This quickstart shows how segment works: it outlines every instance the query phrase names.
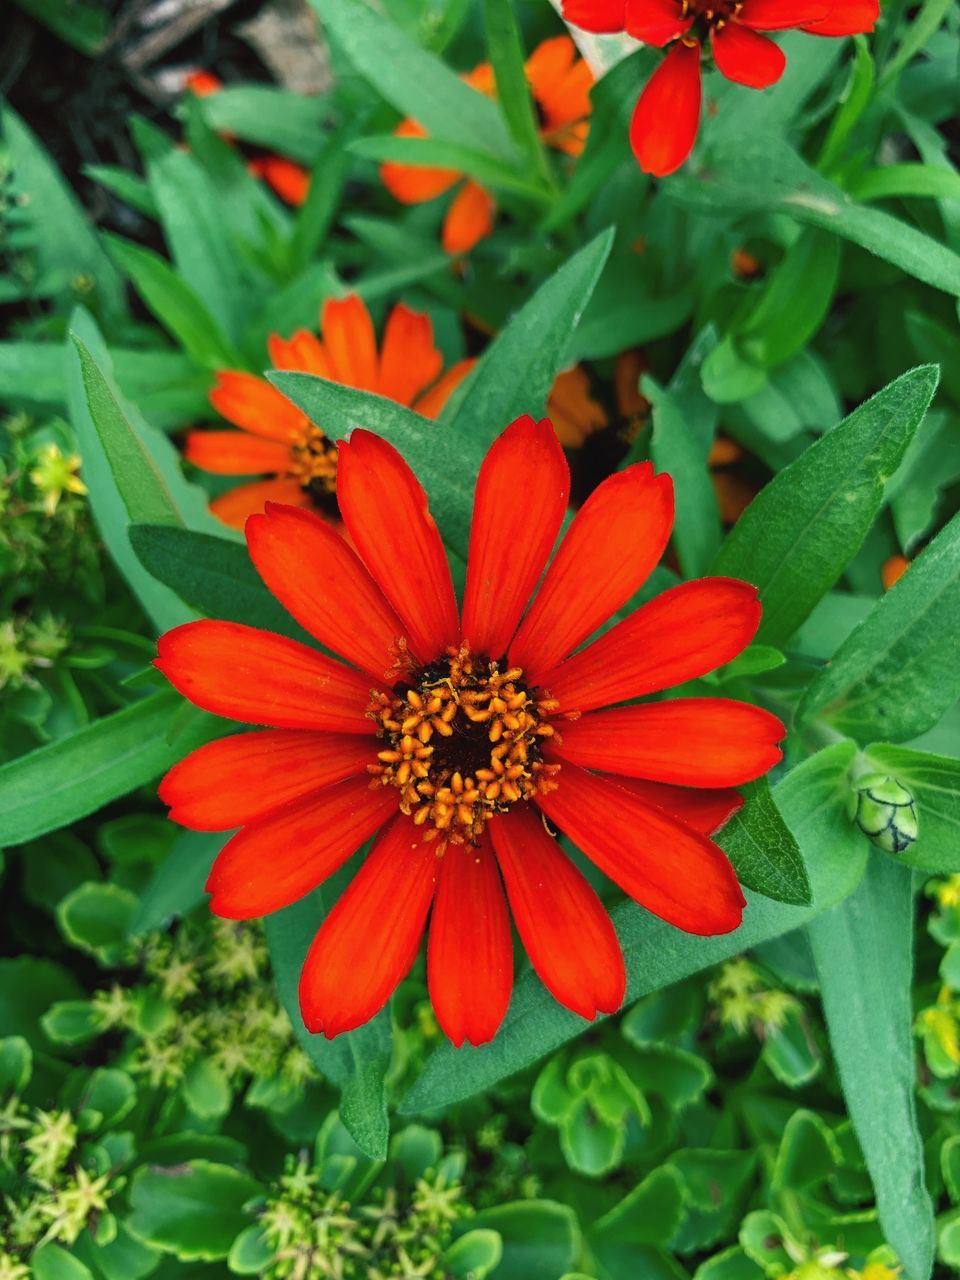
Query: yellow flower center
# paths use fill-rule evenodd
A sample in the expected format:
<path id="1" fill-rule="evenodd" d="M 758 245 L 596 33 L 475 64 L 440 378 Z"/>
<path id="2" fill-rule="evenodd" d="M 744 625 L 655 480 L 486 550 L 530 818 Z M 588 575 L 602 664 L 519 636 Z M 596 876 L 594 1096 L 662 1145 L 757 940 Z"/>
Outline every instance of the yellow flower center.
<path id="1" fill-rule="evenodd" d="M 424 839 L 458 844 L 477 842 L 489 817 L 507 810 L 515 803 L 555 789 L 559 765 L 542 761 L 541 744 L 556 733 L 550 718 L 559 705 L 540 690 L 524 687 L 522 668 L 502 668 L 499 662 L 474 655 L 463 645 L 398 682 L 390 691 L 374 693 L 369 711 L 385 744 L 370 770 L 380 785 L 398 787 L 401 810 L 426 829 Z"/>
<path id="2" fill-rule="evenodd" d="M 319 497 L 334 493 L 336 488 L 337 450 L 333 441 L 315 424 L 308 422 L 299 438 L 292 443 L 290 474 L 303 487 Z"/>
<path id="3" fill-rule="evenodd" d="M 743 0 L 681 0 L 681 8 L 683 19 L 692 16 L 707 29 L 713 27 L 722 28 L 724 24 L 737 15 L 742 7 Z"/>

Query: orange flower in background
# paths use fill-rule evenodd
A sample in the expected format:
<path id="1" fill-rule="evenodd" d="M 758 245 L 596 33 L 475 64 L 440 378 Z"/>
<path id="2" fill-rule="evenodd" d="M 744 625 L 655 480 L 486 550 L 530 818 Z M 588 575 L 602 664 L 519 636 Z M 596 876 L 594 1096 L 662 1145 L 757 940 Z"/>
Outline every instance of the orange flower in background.
<path id="1" fill-rule="evenodd" d="M 580 448 L 591 436 L 612 425 L 606 409 L 591 393 L 591 378 L 584 366 L 576 366 L 560 373 L 555 380 L 548 399 L 548 411 L 561 444 L 570 449 Z M 647 369 L 640 349 L 631 349 L 618 354 L 614 367 L 614 392 L 618 417 L 617 428 L 629 442 L 638 420 L 649 413 L 650 405 L 639 389 L 640 374 Z"/>
<path id="2" fill-rule="evenodd" d="M 910 567 L 910 560 L 901 554 L 890 556 L 881 566 L 881 578 L 884 589 L 889 590 L 897 583 Z"/>
<path id="3" fill-rule="evenodd" d="M 193 430 L 186 436 L 185 457 L 200 469 L 216 474 L 266 477 L 241 485 L 210 502 L 211 509 L 223 522 L 241 529 L 248 515 L 261 511 L 267 500 L 334 512 L 338 450 L 325 433 L 264 378 L 244 371 L 222 370 L 210 398 L 213 407 L 239 430 Z M 287 340 L 273 334 L 268 343 L 271 362 L 276 369 L 310 373 L 391 399 L 433 419 L 459 383 L 473 365 L 473 360 L 462 360 L 443 373 L 443 356 L 434 344 L 431 318 L 397 303 L 387 319 L 379 352 L 372 318 L 361 298 L 352 295 L 340 300 L 327 300 L 321 314 L 321 337 L 302 329 Z"/>
<path id="4" fill-rule="evenodd" d="M 268 153 L 247 160 L 247 168 L 252 175 L 266 182 L 280 199 L 292 206 L 298 207 L 305 203 L 309 191 L 310 171 L 296 162 L 273 153 Z M 187 76 L 184 82 L 184 88 L 200 98 L 212 96 L 222 91 L 225 85 L 217 76 L 201 68 Z M 219 137 L 232 145 L 235 141 L 234 135 L 222 132 Z"/>
<path id="5" fill-rule="evenodd" d="M 578 57 L 571 37 L 561 35 L 542 42 L 525 63 L 527 78 L 541 121 L 541 136 L 546 144 L 571 156 L 579 156 L 586 141 L 591 109 L 589 94 L 594 79 L 588 65 Z M 456 171 L 388 162 L 381 166 L 381 180 L 394 197 L 405 205 L 427 202 L 458 186 L 458 190 L 445 215 L 442 234 L 443 249 L 450 254 L 465 254 L 492 231 L 496 206 L 495 198 L 480 184 Z M 463 78 L 471 87 L 493 98 L 496 88 L 493 68 L 484 62 Z M 394 131 L 397 137 L 427 137 L 427 131 L 411 119 L 403 121 Z"/>
<path id="6" fill-rule="evenodd" d="M 494 1036 L 510 1000 L 513 970 L 510 914 L 537 974 L 557 1000 L 585 1018 L 616 1011 L 625 996 L 625 970 L 616 934 L 597 894 L 550 833 L 546 821 L 563 831 L 601 871 L 653 914 L 691 934 L 724 934 L 739 925 L 745 901 L 730 862 L 709 837 L 741 803 L 733 787 L 760 776 L 779 760 L 783 724 L 763 708 L 719 697 L 635 701 L 701 676 L 734 658 L 752 640 L 761 619 L 755 587 L 734 579 L 706 578 L 669 589 L 581 648 L 641 587 L 665 550 L 673 522 L 673 482 L 643 462 L 606 479 L 579 511 L 550 559 L 567 507 L 570 472 L 551 424 L 521 417 L 494 441 L 477 478 L 462 610 L 458 607 L 445 550 L 418 479 L 392 445 L 361 429 L 340 445 L 338 501 L 351 545 L 310 512 L 273 504 L 245 525 L 251 559 L 270 591 L 311 636 L 344 661 L 282 636 L 234 623 L 203 620 L 175 628 L 160 639 L 157 666 L 183 695 L 208 712 L 264 727 L 208 743 L 170 770 L 159 790 L 175 821 L 197 830 L 238 830 L 220 852 L 207 884 L 214 913 L 234 920 L 261 916 L 293 903 L 331 876 L 364 841 L 380 833 L 352 881 L 322 924 L 307 956 L 300 982 L 300 1006 L 307 1029 L 331 1037 L 363 1024 L 383 1006 L 415 960 L 428 920 L 427 981 L 438 1021 L 453 1042 L 483 1043 Z"/>
<path id="7" fill-rule="evenodd" d="M 563 15 L 571 24 L 593 32 L 624 31 L 646 44 L 670 48 L 663 61 L 654 72 L 637 101 L 630 129 L 631 144 L 641 169 L 656 176 L 668 176 L 682 165 L 692 150 L 698 132 L 701 110 L 701 64 L 703 49 L 708 49 L 715 66 L 728 80 L 755 89 L 767 88 L 781 78 L 787 62 L 782 50 L 763 33 L 795 29 L 820 36 L 837 37 L 871 31 L 879 16 L 879 0 L 563 0 Z"/>

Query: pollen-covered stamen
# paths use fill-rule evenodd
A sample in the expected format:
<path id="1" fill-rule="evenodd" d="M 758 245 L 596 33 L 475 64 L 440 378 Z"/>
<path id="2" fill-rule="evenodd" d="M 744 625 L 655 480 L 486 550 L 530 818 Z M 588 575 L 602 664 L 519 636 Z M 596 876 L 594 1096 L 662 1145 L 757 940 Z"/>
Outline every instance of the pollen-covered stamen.
<path id="1" fill-rule="evenodd" d="M 425 829 L 424 839 L 456 843 L 477 842 L 488 818 L 517 802 L 554 789 L 559 765 L 543 762 L 540 745 L 556 734 L 553 722 L 559 704 L 541 691 L 523 686 L 521 668 L 502 668 L 497 661 L 472 655 L 465 645 L 402 679 L 391 691 L 374 693 L 368 713 L 376 720 L 384 745 L 371 769 L 377 784 L 400 789 L 400 809 Z"/>
<path id="2" fill-rule="evenodd" d="M 337 456 L 336 444 L 318 427 L 309 422 L 291 445 L 290 475 L 304 488 L 322 494 L 333 494 L 336 488 Z"/>

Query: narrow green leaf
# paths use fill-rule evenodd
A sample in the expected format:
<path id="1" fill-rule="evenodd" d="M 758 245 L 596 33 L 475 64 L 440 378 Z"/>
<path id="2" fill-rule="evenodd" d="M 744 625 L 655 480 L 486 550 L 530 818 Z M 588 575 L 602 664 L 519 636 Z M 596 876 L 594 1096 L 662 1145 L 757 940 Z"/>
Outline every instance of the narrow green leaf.
<path id="1" fill-rule="evenodd" d="M 691 937 L 660 921 L 632 902 L 624 902 L 611 912 L 627 965 L 627 990 L 625 1005 L 767 940 L 792 931 L 846 896 L 856 886 L 865 866 L 867 843 L 846 817 L 846 775 L 855 752 L 853 743 L 839 743 L 822 751 L 793 770 L 775 789 L 776 803 L 802 853 L 813 892 L 813 907 L 799 907 L 749 895 L 742 925 L 731 934 L 713 938 Z M 529 969 L 518 979 L 507 1017 L 493 1042 L 479 1049 L 464 1047 L 456 1051 L 448 1043 L 436 1050 L 398 1108 L 404 1114 L 427 1112 L 487 1090 L 498 1081 L 526 1067 L 593 1026 L 557 1005 Z"/>
<path id="2" fill-rule="evenodd" d="M 908 224 L 881 211 L 856 204 L 849 195 L 807 166 L 781 137 L 753 133 L 729 139 L 715 149 L 708 177 L 675 176 L 664 183 L 664 193 L 681 205 L 701 212 L 712 219 L 723 213 L 779 212 L 847 239 L 929 285 L 955 296 L 960 295 L 960 254 Z"/>
<path id="3" fill-rule="evenodd" d="M 612 227 L 598 235 L 551 276 L 510 320 L 484 353 L 473 372 L 462 396 L 451 407 L 450 415 L 441 415 L 441 422 L 448 423 L 457 441 L 472 441 L 484 450 L 521 413 L 540 414 L 558 372 L 566 365 L 570 343 L 607 260 L 615 237 Z"/>
<path id="4" fill-rule="evenodd" d="M 140 562 L 154 578 L 170 587 L 184 601 L 203 616 L 243 623 L 304 641 L 310 638 L 279 604 L 256 573 L 245 545 L 222 538 L 166 525 L 137 524 L 130 527 L 130 542 Z"/>
<path id="5" fill-rule="evenodd" d="M 933 726 L 960 694 L 960 668 L 956 660 L 956 639 L 960 625 L 960 515 L 956 516 L 921 553 L 905 575 L 884 595 L 809 686 L 796 713 L 800 724 L 820 715 L 862 743 L 877 739 L 906 740 L 917 736 Z"/>
<path id="6" fill-rule="evenodd" d="M 299 1007 L 298 990 L 300 974 L 307 951 L 325 915 L 324 902 L 329 901 L 329 888 L 325 888 L 266 918 L 265 924 L 273 971 L 279 996 L 301 1045 L 324 1076 L 341 1090 L 340 1117 L 356 1143 L 371 1159 L 386 1159 L 389 1129 L 384 1080 L 390 1063 L 391 1041 L 389 1010 L 383 1011 L 362 1027 L 329 1040 L 306 1030 Z"/>
<path id="7" fill-rule="evenodd" d="M 200 99 L 197 106 L 210 128 L 218 132 L 227 132 L 244 141 L 279 153 L 301 163 L 312 165 L 318 160 L 325 146 L 325 126 L 330 110 L 329 100 L 323 96 L 308 96 L 268 85 L 250 84 L 227 86 L 217 93 Z"/>
<path id="8" fill-rule="evenodd" d="M 927 1280 L 932 1270 L 934 1254 L 933 1208 L 924 1184 L 924 1151 L 917 1121 L 915 1097 L 916 1079 L 912 1029 L 913 901 L 910 870 L 871 852 L 867 874 L 851 897 L 813 922 L 809 928 L 830 1039 L 847 1106 L 873 1182 L 885 1238 L 895 1250 L 909 1280 Z"/>
<path id="9" fill-rule="evenodd" d="M 892 198 L 928 197 L 938 199 L 960 200 L 960 173 L 924 164 L 903 163 L 870 170 L 858 176 L 849 188 L 852 196 L 863 201 Z"/>
<path id="10" fill-rule="evenodd" d="M 162 474 L 140 439 L 136 430 L 125 416 L 116 398 L 86 345 L 74 334 L 73 338 L 79 357 L 89 410 L 98 432 L 117 488 L 122 496 L 130 518 L 149 523 L 174 525 L 182 522 L 172 495 Z"/>
<path id="11" fill-rule="evenodd" d="M 205 884 L 213 862 L 230 833 L 184 830 L 179 833 L 171 850 L 140 894 L 138 907 L 130 923 L 130 934 L 135 936 L 166 926 L 173 919 L 185 915 L 204 900 Z"/>
<path id="12" fill-rule="evenodd" d="M 532 164 L 547 178 L 549 172 L 525 69 L 521 35 L 511 0 L 484 0 L 484 12 L 488 50 L 495 77 L 497 99 L 513 138 Z"/>
<path id="13" fill-rule="evenodd" d="M 763 605 L 763 618 L 757 639 L 777 646 L 787 640 L 836 581 L 860 546 L 881 506 L 885 482 L 898 466 L 925 413 L 938 382 L 934 366 L 922 366 L 901 376 L 863 405 L 776 476 L 749 507 L 726 539 L 712 567 L 715 573 L 745 579 L 758 587 Z"/>
<path id="14" fill-rule="evenodd" d="M 812 902 L 810 883 L 800 850 L 794 837 L 780 815 L 765 777 L 741 789 L 745 795 L 746 805 L 732 818 L 718 838 L 718 842 L 729 858 L 741 883 L 771 899 L 791 904 L 808 905 Z"/>
<path id="15" fill-rule="evenodd" d="M 27 341 L 0 342 L 0 395 L 5 400 L 18 404 L 22 403 L 39 408 L 56 408 L 62 406 L 66 397 L 66 390 L 61 347 L 57 344 Z"/>
<path id="16" fill-rule="evenodd" d="M 937 31 L 951 10 L 953 0 L 925 0 L 917 15 L 906 27 L 905 33 L 896 52 L 883 69 L 880 79 L 880 87 L 887 85 L 901 72 L 924 47 Z"/>
<path id="17" fill-rule="evenodd" d="M 818 168 L 826 174 L 841 159 L 849 136 L 871 100 L 875 79 L 874 61 L 866 38 L 862 35 L 854 37 L 855 58 L 850 70 L 849 82 L 840 97 L 840 104 L 827 132 L 818 163 Z"/>
<path id="18" fill-rule="evenodd" d="M 109 235 L 105 238 L 113 257 L 158 320 L 199 365 L 213 369 L 235 367 L 243 362 L 221 332 L 202 300 L 185 278 L 172 269 L 161 256 L 148 249 L 117 236 Z"/>
<path id="19" fill-rule="evenodd" d="M 840 257 L 839 238 L 814 228 L 804 229 L 765 284 L 762 294 L 748 315 L 734 325 L 733 330 L 740 350 L 746 358 L 766 368 L 782 364 L 804 348 L 823 323 L 832 303 L 838 277 Z"/>
<path id="20" fill-rule="evenodd" d="M 45 288 L 70 297 L 79 286 L 91 307 L 106 321 L 116 321 L 126 314 L 123 283 L 79 202 L 38 140 L 25 123 L 9 106 L 4 106 L 0 120 L 14 173 L 14 188 L 21 193 L 22 206 L 36 234 L 33 249 L 37 256 Z"/>
<path id="21" fill-rule="evenodd" d="M 417 121 L 432 137 L 485 151 L 511 164 L 519 159 L 496 103 L 464 83 L 443 61 L 428 52 L 364 0 L 310 0 L 330 37 L 340 46 L 357 69 L 399 112 Z"/>
<path id="22" fill-rule="evenodd" d="M 164 690 L 100 719 L 74 733 L 0 766 L 0 791 L 5 799 L 0 814 L 0 846 L 18 844 L 73 822 L 158 776 L 200 741 L 216 736 L 212 720 L 200 722 L 184 741 L 170 742 L 169 733 L 179 703 L 176 693 Z"/>

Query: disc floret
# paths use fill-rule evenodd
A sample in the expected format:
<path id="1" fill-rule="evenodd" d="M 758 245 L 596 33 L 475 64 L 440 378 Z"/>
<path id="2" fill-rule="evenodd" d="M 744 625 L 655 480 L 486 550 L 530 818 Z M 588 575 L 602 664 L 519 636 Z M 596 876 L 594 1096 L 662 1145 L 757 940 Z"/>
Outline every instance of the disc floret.
<path id="1" fill-rule="evenodd" d="M 334 493 L 336 488 L 337 450 L 335 443 L 316 425 L 308 422 L 291 445 L 291 459 L 290 474 L 303 488 L 319 493 Z"/>
<path id="2" fill-rule="evenodd" d="M 557 734 L 552 721 L 559 704 L 543 691 L 524 683 L 522 669 L 481 655 L 472 655 L 466 644 L 401 679 L 391 690 L 373 694 L 369 713 L 378 723 L 378 734 L 385 743 L 371 769 L 376 784 L 400 789 L 400 809 L 424 829 L 424 839 L 456 844 L 477 843 L 490 816 L 507 811 L 515 803 L 554 790 L 559 766 L 542 760 L 542 744 Z"/>

